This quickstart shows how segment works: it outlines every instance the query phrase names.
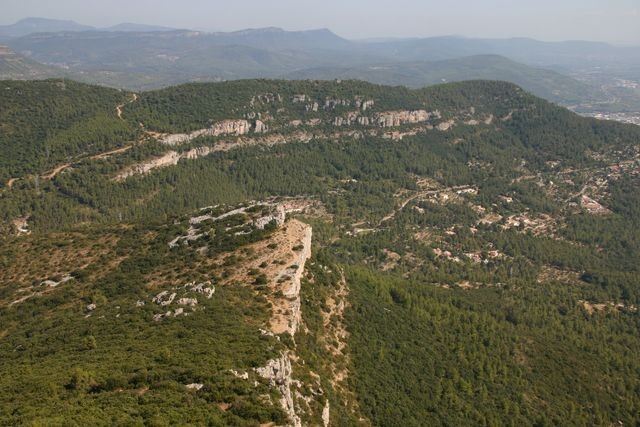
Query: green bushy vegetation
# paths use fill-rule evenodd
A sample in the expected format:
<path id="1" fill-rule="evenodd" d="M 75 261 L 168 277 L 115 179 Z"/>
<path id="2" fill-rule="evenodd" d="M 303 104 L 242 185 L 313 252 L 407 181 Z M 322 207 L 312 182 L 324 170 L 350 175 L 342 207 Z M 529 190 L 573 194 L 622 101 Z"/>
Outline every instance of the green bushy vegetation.
<path id="1" fill-rule="evenodd" d="M 176 273 L 180 280 L 179 287 L 190 282 L 209 280 L 215 285 L 222 272 L 214 267 L 202 268 L 203 258 L 188 248 L 169 249 L 167 239 L 181 230 L 175 228 L 146 226 L 131 228 L 101 229 L 93 228 L 71 234 L 46 235 L 7 242 L 0 248 L 0 259 L 4 267 L 33 278 L 33 288 L 38 294 L 19 304 L 7 305 L 20 283 L 3 283 L 3 306 L 0 310 L 0 354 L 3 361 L 0 371 L 0 425 L 44 424 L 49 425 L 179 424 L 252 426 L 273 421 L 280 424 L 286 420 L 278 407 L 265 404 L 264 397 L 275 393 L 262 381 L 259 386 L 235 377 L 230 369 L 245 371 L 261 366 L 278 351 L 280 345 L 275 339 L 261 335 L 259 330 L 269 318 L 270 308 L 263 296 L 244 286 L 218 286 L 212 299 L 200 297 L 196 310 L 154 321 L 154 315 L 167 311 L 152 301 L 154 296 L 168 287 L 153 276 L 158 269 Z M 270 232 L 264 231 L 240 239 L 220 233 L 207 242 L 212 254 L 234 252 L 251 241 L 265 238 Z M 44 280 L 53 271 L 72 268 L 73 278 L 52 292 L 42 291 L 37 279 Z M 25 250 L 39 258 L 54 253 L 57 265 L 45 261 L 43 266 L 18 267 Z M 199 390 L 187 390 L 186 385 L 195 383 L 204 386 Z M 86 258 L 77 260 L 76 252 L 87 253 Z"/>

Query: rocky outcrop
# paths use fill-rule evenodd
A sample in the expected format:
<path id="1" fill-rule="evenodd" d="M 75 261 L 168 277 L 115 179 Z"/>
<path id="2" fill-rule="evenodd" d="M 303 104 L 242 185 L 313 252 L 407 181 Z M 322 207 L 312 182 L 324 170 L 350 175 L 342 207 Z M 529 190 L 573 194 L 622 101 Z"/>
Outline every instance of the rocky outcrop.
<path id="1" fill-rule="evenodd" d="M 246 147 L 256 145 L 272 146 L 294 142 L 309 142 L 314 136 L 308 132 L 298 131 L 288 135 L 276 134 L 270 134 L 259 137 L 241 137 L 232 141 L 219 141 L 213 146 L 203 146 L 191 149 L 183 152 L 179 152 L 171 150 L 159 157 L 128 167 L 116 175 L 113 179 L 116 181 L 122 181 L 132 176 L 144 174 L 148 173 L 155 169 L 177 165 L 180 160 L 187 159 L 191 160 L 206 156 L 215 152 L 226 151 L 237 148 Z"/>
<path id="2" fill-rule="evenodd" d="M 293 275 L 288 288 L 283 289 L 283 294 L 290 302 L 290 312 L 291 312 L 288 332 L 293 336 L 297 331 L 301 318 L 301 308 L 300 293 L 301 281 L 307 259 L 311 257 L 312 228 L 308 226 L 304 229 L 304 234 L 301 243 L 303 247 L 299 252 L 296 262 L 297 268 Z"/>
<path id="3" fill-rule="evenodd" d="M 264 229 L 269 223 L 275 222 L 278 227 L 282 226 L 284 224 L 286 217 L 286 212 L 283 205 L 277 205 L 274 213 L 257 219 L 253 222 L 257 229 Z"/>
<path id="4" fill-rule="evenodd" d="M 411 111 L 408 110 L 404 111 L 389 111 L 376 113 L 371 116 L 362 116 L 360 111 L 352 111 L 343 116 L 339 116 L 335 117 L 332 123 L 335 126 L 350 126 L 354 125 L 367 126 L 376 126 L 384 128 L 396 127 L 404 125 L 418 124 L 426 122 L 433 118 L 441 118 L 439 111 L 429 112 L 425 110 L 415 110 Z"/>
<path id="5" fill-rule="evenodd" d="M 277 93 L 265 93 L 263 94 L 257 95 L 253 97 L 250 102 L 250 106 L 254 106 L 259 103 L 262 104 L 273 104 L 277 103 L 282 102 L 282 96 Z"/>
<path id="6" fill-rule="evenodd" d="M 154 169 L 174 165 L 176 165 L 182 157 L 180 153 L 173 151 L 169 151 L 162 156 L 142 163 L 137 164 L 125 170 L 117 175 L 114 179 L 118 181 L 123 180 L 131 176 L 141 174 L 145 174 Z"/>
<path id="7" fill-rule="evenodd" d="M 13 219 L 13 224 L 18 235 L 25 234 L 30 234 L 30 231 L 28 227 L 28 217 L 21 217 L 14 220 Z"/>
<path id="8" fill-rule="evenodd" d="M 263 133 L 268 131 L 268 128 L 266 124 L 260 120 L 256 120 L 254 125 L 253 130 L 256 133 Z"/>
<path id="9" fill-rule="evenodd" d="M 425 122 L 433 117 L 440 118 L 440 113 L 436 111 L 432 113 L 425 110 L 415 110 L 413 111 L 393 111 L 377 113 L 373 118 L 373 122 L 380 127 L 394 127 L 406 124 L 412 124 Z"/>
<path id="10" fill-rule="evenodd" d="M 293 381 L 292 376 L 292 367 L 289 352 L 283 352 L 280 357 L 269 361 L 265 367 L 256 368 L 256 373 L 263 378 L 268 380 L 272 388 L 277 388 L 281 395 L 280 404 L 287 415 L 291 426 L 296 427 L 302 427 L 302 423 L 300 418 L 297 414 L 293 397 L 292 388 Z"/>
<path id="11" fill-rule="evenodd" d="M 142 163 L 137 164 L 129 168 L 118 174 L 115 178 L 116 181 L 120 181 L 134 175 L 145 174 L 155 169 L 176 165 L 181 159 L 196 159 L 207 155 L 217 150 L 213 147 L 202 146 L 192 149 L 185 152 L 179 153 L 175 151 L 169 151 L 162 156 Z"/>
<path id="12" fill-rule="evenodd" d="M 207 134 L 212 136 L 227 135 L 234 135 L 238 136 L 248 134 L 251 128 L 250 123 L 246 120 L 226 120 L 221 122 L 217 123 L 212 126 Z"/>
<path id="13" fill-rule="evenodd" d="M 287 313 L 286 323 L 283 328 L 272 326 L 272 334 L 288 333 L 293 337 L 298 329 L 301 319 L 301 306 L 300 295 L 301 281 L 307 259 L 311 256 L 311 250 L 312 230 L 310 226 L 297 222 L 293 226 L 297 227 L 296 235 L 302 230 L 300 248 L 296 247 L 297 254 L 292 266 L 286 268 L 280 274 L 280 278 L 289 277 L 280 290 L 283 296 L 282 300 L 288 305 L 282 311 Z M 287 415 L 291 426 L 302 427 L 302 422 L 295 404 L 293 386 L 300 387 L 300 383 L 294 380 L 291 359 L 295 356 L 292 351 L 283 351 L 280 356 L 267 362 L 266 366 L 254 369 L 258 375 L 268 380 L 271 387 L 277 388 L 281 395 L 280 404 Z M 282 325 L 281 321 L 275 324 Z"/>
<path id="14" fill-rule="evenodd" d="M 317 102 L 313 102 L 311 103 L 310 103 L 305 106 L 305 110 L 308 112 L 317 112 L 319 108 L 319 104 Z"/>
<path id="15" fill-rule="evenodd" d="M 580 204 L 588 213 L 598 215 L 603 215 L 610 214 L 611 211 L 595 200 L 586 195 L 582 195 L 580 200 Z"/>
<path id="16" fill-rule="evenodd" d="M 323 425 L 324 427 L 328 427 L 330 423 L 330 404 L 328 400 L 326 400 L 326 402 L 322 412 L 322 417 Z"/>
<path id="17" fill-rule="evenodd" d="M 237 139 L 219 140 L 212 146 L 201 146 L 184 152 L 170 151 L 159 157 L 132 166 L 124 170 L 114 177 L 117 182 L 134 175 L 145 174 L 155 169 L 175 165 L 182 159 L 196 159 L 216 152 L 256 145 L 270 146 L 295 142 L 308 142 L 315 138 L 338 139 L 345 137 L 362 137 L 360 128 L 328 135 L 299 130 L 288 133 L 267 133 L 269 129 L 265 122 L 258 119 L 251 124 L 246 120 L 230 120 L 218 123 L 211 128 L 197 131 L 187 134 L 166 135 L 160 138 L 165 144 L 174 145 L 188 142 L 200 136 L 236 135 Z M 390 111 L 375 113 L 369 116 L 363 115 L 359 109 L 336 117 L 330 123 L 336 127 L 354 126 L 369 127 L 367 131 L 370 136 L 381 136 L 386 139 L 399 140 L 406 136 L 413 136 L 419 132 L 433 129 L 433 125 L 427 122 L 433 119 L 441 119 L 441 113 L 437 110 L 430 112 L 423 110 Z M 313 118 L 305 121 L 295 120 L 289 122 L 289 126 L 296 127 L 303 125 L 311 127 L 319 126 L 324 122 L 319 118 Z M 406 125 L 416 125 L 425 122 L 420 129 L 414 127 L 401 133 L 397 131 L 382 133 L 376 128 L 390 128 Z M 445 131 L 451 128 L 455 123 L 453 119 L 435 125 L 438 130 Z M 362 108 L 369 108 L 373 101 L 355 101 Z M 334 105 L 338 100 L 330 100 L 329 105 Z M 253 135 L 246 135 L 249 131 Z M 345 100 L 339 100 L 341 104 Z"/>
<path id="18" fill-rule="evenodd" d="M 373 100 L 364 100 L 360 97 L 356 97 L 355 104 L 356 108 L 360 109 L 364 112 L 371 108 L 375 105 L 375 101 Z"/>
<path id="19" fill-rule="evenodd" d="M 187 134 L 172 134 L 163 136 L 160 140 L 161 143 L 168 145 L 175 145 L 187 143 L 197 138 L 208 136 L 214 137 L 221 136 L 239 136 L 248 134 L 253 129 L 257 134 L 266 131 L 266 126 L 262 121 L 258 120 L 252 125 L 248 120 L 225 120 L 214 124 L 209 128 L 197 130 Z"/>
<path id="20" fill-rule="evenodd" d="M 212 285 L 211 280 L 206 282 L 198 283 L 192 282 L 186 285 L 185 287 L 189 288 L 190 291 L 195 293 L 202 294 L 208 298 L 206 299 L 211 299 L 215 292 L 215 286 Z"/>
<path id="21" fill-rule="evenodd" d="M 171 293 L 171 294 L 167 291 L 163 291 L 157 295 L 151 300 L 155 303 L 161 306 L 167 306 L 171 304 L 175 298 L 177 294 L 175 293 Z"/>
<path id="22" fill-rule="evenodd" d="M 436 128 L 441 131 L 446 131 L 452 127 L 455 123 L 455 121 L 454 120 L 450 120 L 448 121 L 442 122 L 438 124 Z"/>
<path id="23" fill-rule="evenodd" d="M 322 107 L 326 110 L 332 110 L 340 106 L 349 106 L 351 105 L 351 101 L 346 99 L 339 99 L 327 98 L 324 103 L 324 107 Z"/>

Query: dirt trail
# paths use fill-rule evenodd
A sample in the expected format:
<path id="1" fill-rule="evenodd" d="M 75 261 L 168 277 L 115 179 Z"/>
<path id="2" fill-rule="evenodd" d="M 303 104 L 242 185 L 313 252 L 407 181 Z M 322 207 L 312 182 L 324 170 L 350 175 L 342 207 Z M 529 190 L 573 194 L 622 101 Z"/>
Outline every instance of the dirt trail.
<path id="1" fill-rule="evenodd" d="M 379 221 L 376 228 L 380 228 L 382 224 L 392 219 L 409 204 L 409 203 L 418 198 L 432 195 L 436 195 L 440 193 L 447 192 L 454 192 L 460 190 L 464 190 L 472 188 L 472 186 L 466 185 L 456 186 L 450 187 L 434 190 L 421 191 L 404 200 L 399 207 L 394 210 Z"/>
<path id="2" fill-rule="evenodd" d="M 120 120 L 124 120 L 122 116 L 123 111 L 122 110 L 125 106 L 134 102 L 138 100 L 138 95 L 134 93 L 132 96 L 132 99 L 122 104 L 117 105 L 116 108 L 116 113 L 118 117 Z"/>
<path id="3" fill-rule="evenodd" d="M 59 166 L 54 169 L 48 173 L 44 175 L 41 176 L 41 178 L 49 180 L 53 179 L 55 176 L 72 165 L 71 163 L 66 163 L 64 164 Z"/>
<path id="4" fill-rule="evenodd" d="M 50 180 L 54 178 L 60 173 L 68 168 L 72 167 L 73 165 L 85 160 L 98 160 L 106 158 L 112 155 L 117 154 L 123 153 L 127 151 L 132 148 L 132 144 L 127 146 L 94 155 L 80 158 L 72 162 L 62 164 L 56 167 L 47 173 L 45 173 L 39 177 L 46 180 Z M 12 178 L 7 181 L 6 186 L 7 189 L 11 189 L 16 182 L 22 178 Z"/>
<path id="5" fill-rule="evenodd" d="M 580 196 L 584 195 L 587 190 L 589 187 L 589 183 L 586 183 L 579 192 L 572 194 L 563 202 L 566 203 L 567 203 L 574 198 Z"/>
<path id="6" fill-rule="evenodd" d="M 124 147 L 116 149 L 88 157 L 90 158 L 88 159 L 95 160 L 103 159 L 110 156 L 114 154 L 117 154 L 125 152 L 132 148 L 132 144 Z"/>

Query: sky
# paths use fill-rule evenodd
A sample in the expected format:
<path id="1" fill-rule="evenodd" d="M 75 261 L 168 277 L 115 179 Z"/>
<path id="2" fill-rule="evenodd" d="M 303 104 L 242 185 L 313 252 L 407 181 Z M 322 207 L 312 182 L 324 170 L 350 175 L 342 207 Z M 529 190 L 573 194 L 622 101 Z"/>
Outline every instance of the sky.
<path id="1" fill-rule="evenodd" d="M 9 24 L 25 17 L 41 17 L 72 20 L 94 26 L 108 26 L 123 22 L 131 22 L 203 30 L 229 31 L 241 29 L 274 26 L 290 30 L 328 28 L 344 37 L 352 39 L 387 37 L 424 37 L 446 35 L 499 38 L 512 37 L 529 37 L 547 41 L 570 40 L 585 40 L 640 44 L 640 0 L 367 0 L 0 0 L 2 10 L 0 24 Z"/>

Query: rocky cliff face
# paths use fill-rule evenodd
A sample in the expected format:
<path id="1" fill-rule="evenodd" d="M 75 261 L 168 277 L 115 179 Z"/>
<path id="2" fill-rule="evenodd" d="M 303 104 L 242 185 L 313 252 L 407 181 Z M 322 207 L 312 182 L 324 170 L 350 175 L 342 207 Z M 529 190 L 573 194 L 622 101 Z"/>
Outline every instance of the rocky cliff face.
<path id="1" fill-rule="evenodd" d="M 374 115 L 373 122 L 380 127 L 395 127 L 407 124 L 413 124 L 426 122 L 433 117 L 440 118 L 440 114 L 438 111 L 432 112 L 428 112 L 424 110 L 415 110 L 413 111 L 394 111 L 378 113 Z"/>
<path id="2" fill-rule="evenodd" d="M 256 369 L 256 373 L 262 377 L 269 380 L 271 387 L 276 388 L 280 391 L 281 395 L 280 404 L 282 408 L 288 416 L 291 426 L 296 427 L 302 427 L 302 423 L 300 418 L 297 414 L 295 403 L 293 397 L 292 388 L 293 382 L 291 361 L 289 352 L 283 352 L 280 357 L 270 360 L 267 365 Z"/>
<path id="3" fill-rule="evenodd" d="M 134 165 L 117 174 L 114 178 L 115 181 L 122 181 L 132 176 L 137 175 L 145 174 L 157 169 L 169 166 L 177 165 L 180 160 L 185 159 L 194 159 L 205 156 L 215 151 L 216 148 L 204 146 L 192 149 L 185 152 L 179 153 L 175 151 L 170 151 L 164 154 L 163 156 Z"/>
<path id="4" fill-rule="evenodd" d="M 163 144 L 170 145 L 175 145 L 187 143 L 196 138 L 206 136 L 211 136 L 215 137 L 225 135 L 239 136 L 248 134 L 252 129 L 257 133 L 261 133 L 266 131 L 266 126 L 261 120 L 256 120 L 253 126 L 248 120 L 224 120 L 213 125 L 209 128 L 197 130 L 187 134 L 172 134 L 163 136 L 160 140 Z"/>
<path id="5" fill-rule="evenodd" d="M 373 125 L 384 128 L 396 127 L 404 125 L 418 124 L 426 122 L 433 118 L 441 118 L 441 114 L 438 111 L 430 112 L 423 110 L 390 111 L 376 113 L 371 116 L 367 116 L 361 115 L 360 111 L 352 111 L 343 116 L 336 116 L 333 121 L 333 126 L 350 126 L 354 125 L 367 126 Z"/>
<path id="6" fill-rule="evenodd" d="M 275 334 L 287 333 L 293 337 L 297 332 L 301 319 L 301 306 L 300 295 L 301 281 L 306 262 L 311 255 L 312 230 L 310 226 L 298 222 L 288 225 L 300 243 L 293 249 L 297 251 L 293 265 L 285 268 L 279 275 L 278 283 L 283 282 L 281 290 L 283 297 L 278 303 L 278 313 L 285 313 L 284 318 L 280 315 L 276 315 L 272 321 L 271 332 Z M 300 393 L 295 390 L 301 387 L 301 383 L 293 379 L 292 359 L 296 358 L 294 349 L 281 352 L 279 357 L 269 361 L 266 366 L 255 369 L 258 375 L 268 380 L 271 386 L 278 389 L 281 395 L 280 403 L 282 408 L 288 416 L 292 427 L 301 427 L 302 423 L 295 397 Z M 330 413 L 323 415 L 328 419 Z"/>

